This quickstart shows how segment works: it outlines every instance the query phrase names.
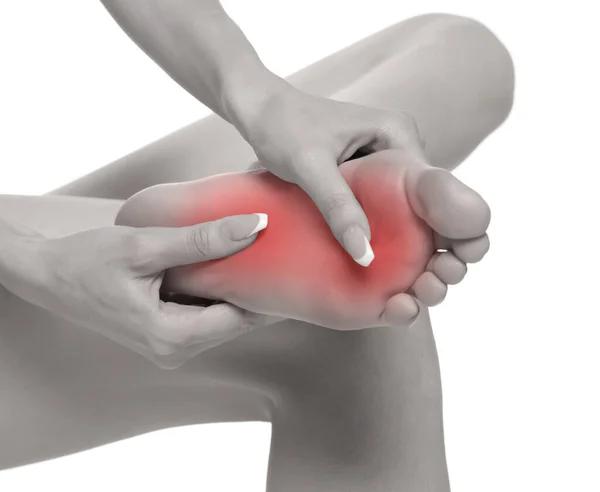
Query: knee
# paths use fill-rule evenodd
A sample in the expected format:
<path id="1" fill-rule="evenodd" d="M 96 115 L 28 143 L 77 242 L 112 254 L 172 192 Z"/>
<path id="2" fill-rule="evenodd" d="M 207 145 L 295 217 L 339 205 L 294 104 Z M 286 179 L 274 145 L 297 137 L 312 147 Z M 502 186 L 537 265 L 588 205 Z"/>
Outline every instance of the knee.
<path id="1" fill-rule="evenodd" d="M 502 41 L 486 26 L 482 23 L 470 18 L 455 16 L 449 16 L 448 36 L 450 40 L 455 39 L 460 48 L 470 48 L 469 52 L 475 57 L 481 60 L 481 75 L 482 81 L 491 100 L 495 100 L 497 111 L 497 117 L 503 121 L 508 115 L 512 109 L 514 97 L 514 65 L 509 51 Z"/>
<path id="2" fill-rule="evenodd" d="M 512 109 L 514 97 L 514 65 L 510 54 L 507 48 L 493 32 L 484 24 L 471 18 L 443 14 L 441 22 L 445 23 L 444 32 L 447 42 L 454 43 L 460 49 L 465 49 L 474 57 L 481 60 L 481 73 L 477 74 L 482 78 L 480 84 L 484 87 L 489 99 L 495 102 L 496 116 L 500 123 L 506 118 Z"/>
<path id="3" fill-rule="evenodd" d="M 514 65 L 509 51 L 496 35 L 484 24 L 474 19 L 457 15 L 441 13 L 433 13 L 419 16 L 410 19 L 395 26 L 400 31 L 406 22 L 410 26 L 409 30 L 418 38 L 425 43 L 441 43 L 452 50 L 465 53 L 470 59 L 474 66 L 481 67 L 472 75 L 478 77 L 478 86 L 485 92 L 486 100 L 494 101 L 494 116 L 500 124 L 508 115 L 512 108 L 514 96 Z"/>

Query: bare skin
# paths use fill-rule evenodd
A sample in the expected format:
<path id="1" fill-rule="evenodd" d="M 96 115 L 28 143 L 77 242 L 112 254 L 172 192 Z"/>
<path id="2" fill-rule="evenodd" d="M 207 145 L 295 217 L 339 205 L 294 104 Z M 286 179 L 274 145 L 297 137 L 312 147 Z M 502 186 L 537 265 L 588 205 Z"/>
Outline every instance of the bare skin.
<path id="1" fill-rule="evenodd" d="M 368 270 L 354 265 L 340 251 L 317 211 L 303 191 L 262 170 L 245 173 L 230 173 L 213 178 L 182 183 L 159 185 L 143 190 L 128 200 L 120 210 L 116 223 L 138 227 L 178 226 L 194 224 L 236 213 L 269 212 L 269 225 L 251 251 L 240 251 L 234 259 L 170 269 L 165 274 L 164 287 L 184 294 L 225 300 L 252 312 L 282 316 L 340 330 L 399 325 L 394 320 L 413 319 L 418 315 L 406 301 L 408 287 L 425 305 L 435 306 L 444 300 L 449 284 L 456 284 L 466 275 L 467 264 L 480 261 L 488 250 L 489 242 L 486 233 L 490 218 L 489 208 L 481 197 L 447 171 L 424 164 L 405 151 L 394 149 L 374 153 L 342 164 L 340 168 L 365 210 L 371 209 L 371 220 L 378 257 Z M 211 237 L 205 236 L 201 243 L 210 250 Z M 384 275 L 388 280 L 383 287 L 380 283 Z M 440 247 L 448 251 L 433 253 Z"/>
<path id="2" fill-rule="evenodd" d="M 0 407 L 0 441 L 11 446 L 0 446 L 0 466 L 7 468 L 67 454 L 153 430 L 185 424 L 259 420 L 273 423 L 268 485 L 269 491 L 449 491 L 444 451 L 439 368 L 427 309 L 423 309 L 410 329 L 377 328 L 354 332 L 339 332 L 289 319 L 251 332 L 204 352 L 176 371 L 164 371 L 108 339 L 33 306 L 6 291 L 0 289 L 0 394 L 7 396 Z M 464 118 L 450 129 L 438 126 L 437 107 L 423 91 L 429 76 L 420 81 L 408 75 L 426 72 L 426 56 L 412 57 L 399 48 L 359 77 L 356 66 L 380 56 L 383 45 L 412 46 L 416 31 L 436 19 L 429 17 L 407 21 L 289 78 L 296 85 L 337 99 L 412 113 L 428 138 L 425 149 L 429 162 L 438 167 L 453 168 L 507 117 L 512 97 L 512 73 L 509 58 L 497 40 L 481 26 L 469 27 L 490 70 L 484 91 L 491 91 L 486 104 L 462 105 L 455 110 Z M 226 125 L 212 116 L 57 192 L 74 196 L 2 197 L 2 207 L 25 224 L 55 236 L 111 224 L 122 204 L 121 200 L 91 199 L 83 195 L 125 199 L 142 188 L 160 182 L 196 179 L 213 173 L 246 169 L 254 161 L 250 148 Z M 183 160 L 164 166 L 164 155 L 172 155 L 175 148 Z M 465 40 L 458 37 L 455 48 L 460 51 Z M 430 70 L 450 69 L 440 63 Z"/>

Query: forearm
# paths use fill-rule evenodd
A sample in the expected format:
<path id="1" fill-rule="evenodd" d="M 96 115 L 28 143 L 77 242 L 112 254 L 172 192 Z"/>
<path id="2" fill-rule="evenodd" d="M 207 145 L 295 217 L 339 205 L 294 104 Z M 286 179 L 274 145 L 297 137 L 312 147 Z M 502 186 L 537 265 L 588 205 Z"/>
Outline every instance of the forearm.
<path id="1" fill-rule="evenodd" d="M 27 289 L 43 280 L 43 273 L 47 270 L 47 266 L 43 265 L 39 246 L 47 239 L 62 237 L 83 231 L 112 224 L 122 202 L 115 200 L 108 200 L 63 196 L 34 196 L 0 195 L 0 284 L 28 301 Z"/>
<path id="2" fill-rule="evenodd" d="M 134 0 L 100 0 L 117 22 L 136 44 L 178 83 L 195 97 L 226 120 L 233 123 L 243 117 L 242 113 L 249 111 L 268 93 L 269 87 L 278 78 L 265 68 L 254 49 L 240 29 L 223 9 L 218 0 L 145 0 L 141 2 Z"/>
<path id="3" fill-rule="evenodd" d="M 31 246 L 32 242 L 43 237 L 39 232 L 31 228 L 17 219 L 10 217 L 4 212 L 0 216 L 0 286 L 5 288 L 17 295 L 26 298 L 27 290 L 34 280 L 30 274 L 35 272 L 35 268 L 27 268 L 32 265 L 36 258 L 32 258 L 32 250 Z M 29 272 L 29 274 L 22 273 Z"/>

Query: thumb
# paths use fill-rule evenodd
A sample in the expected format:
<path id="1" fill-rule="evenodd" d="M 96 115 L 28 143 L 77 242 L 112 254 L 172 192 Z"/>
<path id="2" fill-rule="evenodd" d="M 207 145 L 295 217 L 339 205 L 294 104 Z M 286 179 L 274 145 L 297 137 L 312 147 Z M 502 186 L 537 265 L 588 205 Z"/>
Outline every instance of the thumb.
<path id="1" fill-rule="evenodd" d="M 144 268 L 150 273 L 156 273 L 173 267 L 217 259 L 232 255 L 252 244 L 257 237 L 257 233 L 266 228 L 268 223 L 268 215 L 261 213 L 233 216 L 192 226 L 177 228 L 155 228 L 150 239 L 155 246 L 145 249 L 149 252 L 147 257 L 143 259 Z"/>
<path id="2" fill-rule="evenodd" d="M 351 189 L 343 177 L 335 161 L 329 157 L 318 159 L 313 157 L 291 167 L 297 170 L 295 179 L 297 183 L 310 197 L 323 215 L 335 237 L 358 264 L 367 267 L 375 257 L 370 244 L 370 230 L 367 217 Z"/>

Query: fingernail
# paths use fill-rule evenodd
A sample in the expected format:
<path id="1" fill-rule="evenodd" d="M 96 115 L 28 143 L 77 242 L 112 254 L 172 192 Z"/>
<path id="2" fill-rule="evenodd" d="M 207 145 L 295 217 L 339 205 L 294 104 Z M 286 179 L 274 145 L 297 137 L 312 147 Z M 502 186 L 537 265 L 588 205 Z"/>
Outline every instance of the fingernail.
<path id="1" fill-rule="evenodd" d="M 263 230 L 267 227 L 268 223 L 268 215 L 264 213 L 256 213 L 258 214 L 253 214 L 258 217 L 258 222 L 255 227 L 246 237 L 247 238 L 248 238 L 257 233 Z"/>
<path id="2" fill-rule="evenodd" d="M 231 237 L 234 241 L 241 241 L 248 238 L 261 231 L 266 227 L 269 222 L 269 216 L 266 214 L 253 214 L 249 215 L 243 215 L 234 219 L 237 223 L 232 224 L 230 231 L 232 232 Z M 251 232 L 245 232 L 249 230 Z"/>
<path id="3" fill-rule="evenodd" d="M 359 226 L 350 226 L 343 235 L 343 244 L 347 251 L 359 265 L 366 267 L 370 265 L 374 258 L 374 253 L 370 244 L 365 234 Z"/>
<path id="4" fill-rule="evenodd" d="M 267 227 L 268 221 L 268 215 L 263 213 L 257 213 L 255 214 L 241 215 L 233 217 L 227 221 L 225 226 L 230 238 L 235 241 L 240 241 L 249 238 Z"/>

